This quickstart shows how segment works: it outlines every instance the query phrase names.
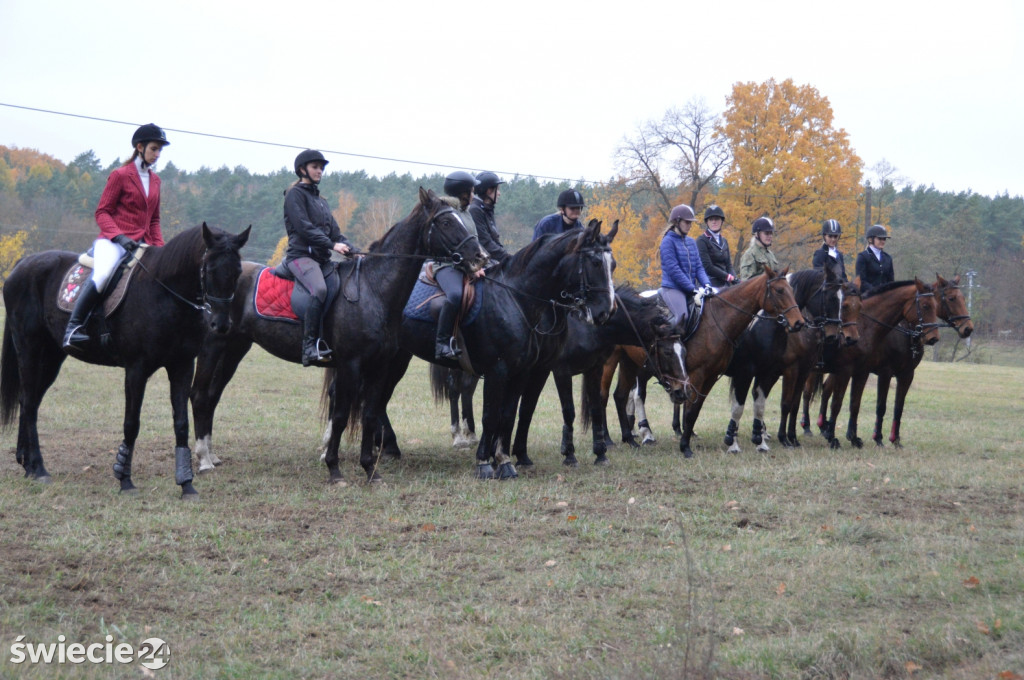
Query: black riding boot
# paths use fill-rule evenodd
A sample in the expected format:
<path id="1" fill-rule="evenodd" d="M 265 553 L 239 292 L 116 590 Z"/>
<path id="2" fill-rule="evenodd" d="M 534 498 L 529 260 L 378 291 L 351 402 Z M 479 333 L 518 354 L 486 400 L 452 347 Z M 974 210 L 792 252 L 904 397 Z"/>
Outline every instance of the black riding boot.
<path id="1" fill-rule="evenodd" d="M 451 302 L 447 302 L 442 306 L 438 319 L 435 349 L 435 358 L 440 360 L 457 358 L 462 352 L 456 345 L 454 334 L 454 327 L 458 310 Z"/>
<path id="2" fill-rule="evenodd" d="M 310 302 L 305 314 L 303 332 L 303 342 L 302 365 L 306 367 L 311 366 L 328 366 L 332 356 L 332 352 L 320 338 L 320 329 L 323 310 L 323 303 L 319 300 L 314 298 Z"/>
<path id="3" fill-rule="evenodd" d="M 89 337 L 85 330 L 85 325 L 101 295 L 91 277 L 83 285 L 67 325 L 63 341 L 63 349 L 88 343 Z"/>

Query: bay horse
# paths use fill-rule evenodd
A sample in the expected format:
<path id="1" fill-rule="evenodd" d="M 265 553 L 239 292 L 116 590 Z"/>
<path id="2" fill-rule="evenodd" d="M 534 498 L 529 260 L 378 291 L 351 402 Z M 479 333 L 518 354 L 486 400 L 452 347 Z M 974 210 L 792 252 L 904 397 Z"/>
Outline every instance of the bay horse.
<path id="1" fill-rule="evenodd" d="M 89 323 L 91 342 L 73 355 L 88 363 L 125 368 L 125 410 L 122 439 L 113 469 L 122 493 L 136 492 L 131 475 L 133 453 L 140 426 L 140 416 L 147 380 L 158 368 L 165 368 L 169 380 L 175 440 L 175 481 L 181 487 L 183 500 L 197 497 L 192 474 L 187 407 L 195 360 L 205 335 L 221 335 L 229 331 L 229 308 L 242 267 L 239 251 L 248 239 L 251 227 L 236 236 L 204 224 L 178 234 L 161 247 L 146 247 L 119 308 L 104 321 L 111 338 L 109 347 L 101 345 L 98 310 Z M 44 482 L 51 480 L 41 454 L 37 429 L 38 408 L 46 392 L 54 382 L 67 355 L 62 349 L 63 334 L 70 314 L 57 308 L 57 300 L 63 277 L 80 255 L 72 252 L 48 251 L 24 257 L 8 277 L 3 288 L 6 316 L 0 365 L 0 427 L 11 426 L 15 410 L 20 410 L 16 456 L 27 477 Z"/>
<path id="2" fill-rule="evenodd" d="M 798 333 L 787 333 L 785 328 L 770 319 L 759 318 L 742 334 L 725 374 L 730 377 L 730 392 L 731 412 L 724 440 L 729 453 L 739 453 L 738 424 L 743 413 L 748 392 L 754 396 L 754 413 L 751 441 L 762 451 L 768 451 L 765 433 L 764 408 L 771 389 L 789 367 L 798 362 L 809 371 L 821 356 L 826 343 L 845 342 L 852 345 L 857 339 L 856 319 L 859 315 L 859 294 L 851 294 L 849 290 L 856 291 L 856 286 L 845 287 L 836 266 L 791 272 L 787 278 L 806 321 L 804 326 Z M 783 393 L 784 412 L 779 431 L 779 442 L 784 446 L 800 446 L 796 438 L 789 439 L 785 426 L 788 415 L 785 408 L 793 396 Z"/>
<path id="3" fill-rule="evenodd" d="M 464 261 L 474 270 L 483 264 L 484 256 L 475 235 L 470 234 L 453 208 L 431 190 L 420 188 L 418 202 L 407 217 L 390 228 L 367 252 L 339 265 L 342 281 L 341 290 L 324 316 L 324 339 L 334 351 L 329 371 L 340 379 L 330 414 L 332 427 L 325 458 L 331 484 L 344 482 L 338 460 L 339 441 L 348 423 L 361 424 L 363 441 L 360 462 L 370 481 L 377 479 L 372 451 L 374 438 L 379 438 L 384 407 L 394 386 L 387 383 L 398 352 L 397 333 L 403 308 L 413 288 L 424 259 Z M 200 352 L 191 396 L 196 432 L 196 452 L 200 459 L 200 471 L 212 468 L 218 462 L 211 449 L 214 412 L 225 387 L 254 341 L 279 359 L 301 364 L 301 325 L 265 319 L 256 314 L 253 294 L 258 275 L 264 266 L 246 262 L 231 309 L 232 329 L 227 335 L 211 336 Z"/>
<path id="4" fill-rule="evenodd" d="M 679 448 L 686 459 L 694 455 L 690 445 L 693 429 L 703 404 L 711 389 L 727 368 L 732 357 L 736 341 L 762 309 L 792 333 L 803 327 L 804 320 L 786 278 L 788 267 L 777 274 L 768 266 L 763 273 L 720 291 L 717 295 L 705 299 L 703 312 L 698 325 L 684 340 L 686 350 L 685 363 L 687 378 L 683 401 L 683 411 Z M 635 385 L 636 371 L 634 361 L 624 361 L 620 359 L 618 365 L 621 385 Z M 601 390 L 607 392 L 611 378 L 607 369 Z M 619 412 L 620 423 L 628 422 L 624 409 Z"/>
<path id="5" fill-rule="evenodd" d="M 821 371 L 816 371 L 803 386 L 803 422 L 807 424 L 809 403 L 821 385 L 823 374 L 829 373 L 831 402 L 830 418 L 825 416 L 828 405 L 823 398 L 819 418 L 819 426 L 831 449 L 838 449 L 841 443 L 835 436 L 835 425 L 847 387 L 854 375 L 867 379 L 860 366 L 879 366 L 886 353 L 886 335 L 898 333 L 927 345 L 934 345 L 939 340 L 937 309 L 934 289 L 916 278 L 912 281 L 894 281 L 873 289 L 863 296 L 858 324 L 860 339 L 856 345 L 825 352 Z"/>
<path id="6" fill-rule="evenodd" d="M 903 447 L 900 441 L 900 424 L 907 394 L 912 384 L 916 368 L 921 362 L 924 352 L 921 335 L 912 332 L 906 320 L 900 320 L 901 332 L 890 332 L 885 337 L 884 352 L 874 356 L 872 363 L 865 362 L 857 365 L 851 380 L 848 430 L 845 435 L 854 447 L 861 448 L 864 442 L 857 436 L 857 418 L 866 381 L 869 373 L 875 373 L 877 377 L 876 419 L 872 437 L 877 446 L 884 446 L 882 429 L 891 379 L 895 376 L 897 386 L 892 425 L 889 440 L 897 448 Z M 932 286 L 938 301 L 937 316 L 949 326 L 955 329 L 960 337 L 965 338 L 971 335 L 973 328 L 964 297 L 959 288 L 959 275 L 949 282 L 936 273 L 936 281 Z M 821 394 L 822 404 L 826 404 L 831 397 L 831 387 L 827 380 Z"/>
<path id="7" fill-rule="evenodd" d="M 534 465 L 527 453 L 529 428 L 541 392 L 549 374 L 553 374 L 562 412 L 563 424 L 560 450 L 565 467 L 578 467 L 573 437 L 576 412 L 572 391 L 572 376 L 582 374 L 581 405 L 583 428 L 591 427 L 595 465 L 607 465 L 608 436 L 603 402 L 600 392 L 600 379 L 606 359 L 619 346 L 636 346 L 651 363 L 661 385 L 678 399 L 682 399 L 685 376 L 682 341 L 672 323 L 671 315 L 653 298 L 644 298 L 627 284 L 617 287 L 617 309 L 608 322 L 600 326 L 587 325 L 570 318 L 568 338 L 558 351 L 549 355 L 532 370 L 523 395 L 512 450 L 517 466 L 528 467 Z"/>
<path id="8" fill-rule="evenodd" d="M 477 285 L 477 295 L 482 296 L 482 306 L 476 321 L 462 330 L 465 346 L 475 373 L 485 376 L 482 430 L 477 449 L 477 478 L 482 479 L 511 479 L 518 475 L 508 455 L 517 408 L 531 372 L 548 356 L 560 350 L 567 340 L 570 314 L 579 314 L 586 323 L 604 324 L 617 308 L 612 273 L 614 266 L 610 245 L 617 231 L 617 222 L 606 235 L 601 235 L 601 221 L 591 220 L 587 227 L 536 239 L 503 263 L 491 269 Z M 391 388 L 400 380 L 413 354 L 434 363 L 434 327 L 432 323 L 405 317 L 401 324 L 400 343 L 409 353 L 403 365 L 396 363 Z"/>

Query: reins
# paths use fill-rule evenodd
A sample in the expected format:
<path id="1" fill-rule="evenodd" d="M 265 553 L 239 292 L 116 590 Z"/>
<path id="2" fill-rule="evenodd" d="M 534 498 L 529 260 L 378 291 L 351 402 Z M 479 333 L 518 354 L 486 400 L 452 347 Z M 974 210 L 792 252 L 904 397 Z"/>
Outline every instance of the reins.
<path id="1" fill-rule="evenodd" d="M 205 249 L 200 270 L 200 287 L 203 303 L 199 304 L 187 299 L 172 289 L 166 284 L 154 275 L 152 271 L 144 264 L 141 258 L 137 261 L 138 265 L 151 276 L 152 280 L 158 284 L 179 301 L 196 311 L 207 314 L 211 313 L 212 309 L 208 301 L 227 304 L 233 301 L 234 297 L 234 293 L 229 297 L 225 298 L 213 296 L 206 292 L 205 278 L 207 259 Z"/>

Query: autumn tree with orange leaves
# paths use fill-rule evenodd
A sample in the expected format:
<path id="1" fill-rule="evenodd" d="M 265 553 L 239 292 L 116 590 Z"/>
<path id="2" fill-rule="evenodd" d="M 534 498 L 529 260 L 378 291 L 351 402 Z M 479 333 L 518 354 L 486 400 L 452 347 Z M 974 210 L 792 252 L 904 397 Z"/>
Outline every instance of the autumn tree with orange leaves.
<path id="1" fill-rule="evenodd" d="M 724 176 L 718 199 L 731 224 L 741 227 L 743 248 L 749 240 L 749 225 L 758 217 L 766 215 L 775 221 L 776 235 L 773 248 L 781 262 L 797 267 L 809 266 L 813 249 L 819 244 L 821 223 L 826 219 L 836 219 L 843 225 L 853 225 L 859 213 L 860 188 L 862 161 L 851 148 L 846 130 L 833 128 L 833 113 L 829 101 L 810 85 L 797 85 L 790 79 L 780 82 L 770 79 L 763 83 L 735 83 L 717 133 L 728 142 L 733 160 Z"/>
<path id="2" fill-rule="evenodd" d="M 602 232 L 607 234 L 615 220 L 619 220 L 618 232 L 612 244 L 613 255 L 616 262 L 614 277 L 617 282 L 625 282 L 641 289 L 656 287 L 660 279 L 660 266 L 657 261 L 660 232 L 655 228 L 651 229 L 645 228 L 646 219 L 631 206 L 632 192 L 628 182 L 623 177 L 616 182 L 596 187 L 587 210 L 587 220 L 596 219 L 603 221 Z"/>

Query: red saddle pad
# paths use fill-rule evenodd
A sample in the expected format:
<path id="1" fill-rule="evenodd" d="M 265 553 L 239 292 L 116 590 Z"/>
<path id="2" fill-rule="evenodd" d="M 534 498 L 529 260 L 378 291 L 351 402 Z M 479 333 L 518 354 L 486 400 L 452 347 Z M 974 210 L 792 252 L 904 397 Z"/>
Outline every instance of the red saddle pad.
<path id="1" fill-rule="evenodd" d="M 297 321 L 298 319 L 291 306 L 291 297 L 295 283 L 281 278 L 275 275 L 272 268 L 267 267 L 262 270 L 258 276 L 254 294 L 254 304 L 256 312 L 259 316 L 270 319 Z"/>

